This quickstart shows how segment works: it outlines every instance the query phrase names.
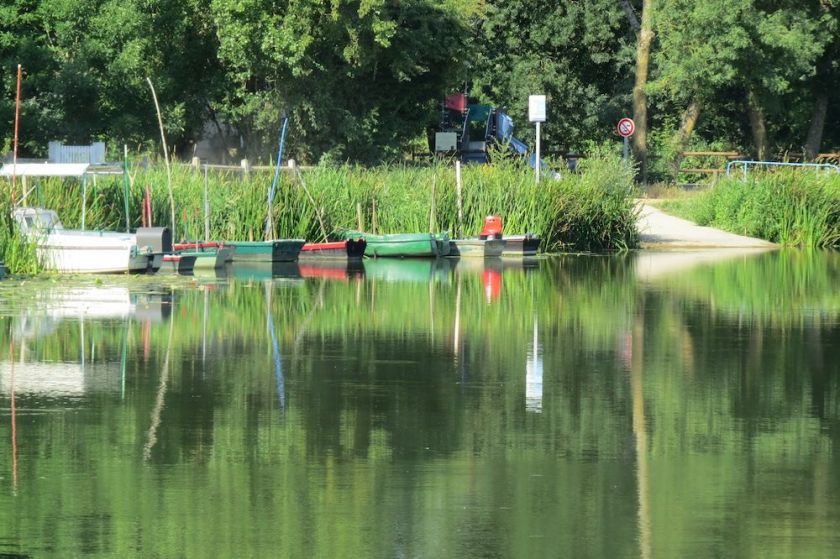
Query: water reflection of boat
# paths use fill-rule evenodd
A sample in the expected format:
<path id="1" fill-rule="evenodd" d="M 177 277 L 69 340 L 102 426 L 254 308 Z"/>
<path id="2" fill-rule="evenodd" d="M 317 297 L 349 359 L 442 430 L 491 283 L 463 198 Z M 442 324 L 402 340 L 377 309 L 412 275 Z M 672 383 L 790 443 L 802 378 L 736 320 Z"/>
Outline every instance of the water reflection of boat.
<path id="1" fill-rule="evenodd" d="M 17 395 L 29 394 L 56 397 L 79 396 L 93 392 L 117 392 L 120 387 L 120 361 L 103 363 L 63 362 L 15 362 L 14 367 L 14 380 L 12 380 L 11 362 L 0 363 L 0 393 L 11 394 L 13 388 Z"/>
<path id="2" fill-rule="evenodd" d="M 171 293 L 131 293 L 127 287 L 90 287 L 84 288 L 52 289 L 39 293 L 30 306 L 15 319 L 14 335 L 20 342 L 20 360 L 0 363 L 0 391 L 9 394 L 35 394 L 53 397 L 79 396 L 92 392 L 117 392 L 124 382 L 128 330 L 127 326 L 132 319 L 144 322 L 156 322 L 168 318 L 171 313 Z M 61 361 L 44 362 L 27 360 L 29 342 L 54 335 L 63 321 L 78 326 L 78 346 L 67 347 L 62 344 Z M 125 326 L 121 347 L 122 357 L 118 360 L 103 362 L 100 357 L 104 352 L 96 351 L 85 325 L 90 321 L 122 320 Z"/>
<path id="3" fill-rule="evenodd" d="M 297 262 L 266 262 L 252 261 L 250 262 L 238 262 L 224 269 L 224 273 L 231 277 L 240 280 L 268 280 L 276 278 L 295 279 L 301 279 L 301 274 Z"/>
<path id="4" fill-rule="evenodd" d="M 33 339 L 43 337 L 52 333 L 62 321 L 106 320 L 121 319 L 126 320 L 130 318 L 145 322 L 160 322 L 167 319 L 171 313 L 171 294 L 166 292 L 156 293 L 131 293 L 127 287 L 89 287 L 85 288 L 58 288 L 40 292 L 24 312 L 15 319 L 17 335 L 25 339 Z"/>
<path id="5" fill-rule="evenodd" d="M 301 277 L 306 278 L 317 278 L 337 280 L 347 280 L 353 278 L 364 277 L 366 274 L 366 268 L 364 263 L 360 260 L 326 260 L 322 261 L 315 259 L 309 259 L 298 263 Z"/>
<path id="6" fill-rule="evenodd" d="M 450 279 L 450 273 L 452 262 L 447 259 L 368 259 L 364 263 L 366 277 L 389 282 L 420 282 L 425 283 L 432 281 L 448 283 Z"/>
<path id="7" fill-rule="evenodd" d="M 500 258 L 495 258 L 477 259 L 473 258 L 457 259 L 449 259 L 452 264 L 453 268 L 459 272 L 470 273 L 482 273 L 486 270 L 493 270 L 504 273 L 507 272 L 524 271 L 525 272 L 538 269 L 540 265 L 541 259 L 534 257 L 522 257 L 514 259 Z"/>

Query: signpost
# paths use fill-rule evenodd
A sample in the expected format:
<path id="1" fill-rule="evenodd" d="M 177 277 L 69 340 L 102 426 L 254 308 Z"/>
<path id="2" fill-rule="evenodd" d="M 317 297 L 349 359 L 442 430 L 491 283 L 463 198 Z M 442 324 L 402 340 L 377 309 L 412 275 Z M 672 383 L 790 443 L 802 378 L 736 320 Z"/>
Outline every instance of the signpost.
<path id="1" fill-rule="evenodd" d="M 529 121 L 536 123 L 536 142 L 535 165 L 535 172 L 536 182 L 539 183 L 540 177 L 540 123 L 546 121 L 546 95 L 529 95 Z"/>
<path id="2" fill-rule="evenodd" d="M 630 118 L 625 117 L 620 120 L 617 125 L 617 133 L 624 138 L 624 150 L 623 154 L 625 162 L 628 160 L 629 154 L 629 139 L 635 132 L 635 122 Z"/>

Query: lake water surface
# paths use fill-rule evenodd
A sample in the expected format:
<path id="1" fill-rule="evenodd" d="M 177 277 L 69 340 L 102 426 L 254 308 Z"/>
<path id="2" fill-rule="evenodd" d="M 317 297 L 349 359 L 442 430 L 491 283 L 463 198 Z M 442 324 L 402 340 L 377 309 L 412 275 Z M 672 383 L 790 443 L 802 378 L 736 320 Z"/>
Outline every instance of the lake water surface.
<path id="1" fill-rule="evenodd" d="M 0 553 L 15 556 L 427 558 L 460 557 L 837 557 L 840 553 L 840 415 L 840 259 L 835 253 L 801 252 L 738 253 L 733 251 L 553 257 L 526 262 L 370 261 L 348 267 L 315 266 L 233 269 L 221 277 L 57 278 L 0 281 Z"/>

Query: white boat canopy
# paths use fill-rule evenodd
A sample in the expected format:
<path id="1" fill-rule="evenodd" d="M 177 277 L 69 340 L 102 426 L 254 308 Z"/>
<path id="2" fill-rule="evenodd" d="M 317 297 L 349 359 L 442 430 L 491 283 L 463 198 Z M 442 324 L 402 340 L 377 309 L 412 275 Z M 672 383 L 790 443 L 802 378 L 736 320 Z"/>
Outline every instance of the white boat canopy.
<path id="1" fill-rule="evenodd" d="M 0 171 L 0 177 L 8 178 L 13 176 L 25 178 L 32 177 L 49 177 L 80 178 L 82 183 L 82 230 L 86 229 L 87 176 L 90 165 L 86 163 L 67 163 L 63 164 L 53 163 L 13 163 L 4 165 Z M 23 203 L 26 203 L 27 192 L 24 182 Z"/>
<path id="2" fill-rule="evenodd" d="M 14 176 L 21 177 L 83 177 L 88 171 L 90 165 L 85 163 L 80 164 L 76 163 L 66 163 L 62 164 L 54 163 L 13 163 L 4 165 L 0 171 L 0 177 L 10 177 Z"/>

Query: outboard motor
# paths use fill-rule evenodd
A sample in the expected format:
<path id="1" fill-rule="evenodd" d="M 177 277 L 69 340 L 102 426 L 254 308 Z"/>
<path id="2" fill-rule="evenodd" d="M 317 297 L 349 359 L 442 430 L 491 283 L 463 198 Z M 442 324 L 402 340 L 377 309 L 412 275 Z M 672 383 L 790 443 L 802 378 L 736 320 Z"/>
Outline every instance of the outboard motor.
<path id="1" fill-rule="evenodd" d="M 171 253 L 173 248 L 171 232 L 168 227 L 142 227 L 137 229 L 136 235 L 136 239 L 138 250 L 142 253 Z"/>
<path id="2" fill-rule="evenodd" d="M 492 239 L 502 239 L 502 235 L 503 225 L 501 216 L 497 215 L 490 215 L 485 218 L 484 226 L 480 234 L 479 238 L 483 240 Z"/>
<path id="3" fill-rule="evenodd" d="M 136 236 L 136 244 L 139 253 L 148 255 L 147 272 L 157 272 L 161 267 L 163 263 L 163 255 L 173 253 L 173 247 L 171 231 L 168 227 L 142 227 L 137 229 Z"/>

